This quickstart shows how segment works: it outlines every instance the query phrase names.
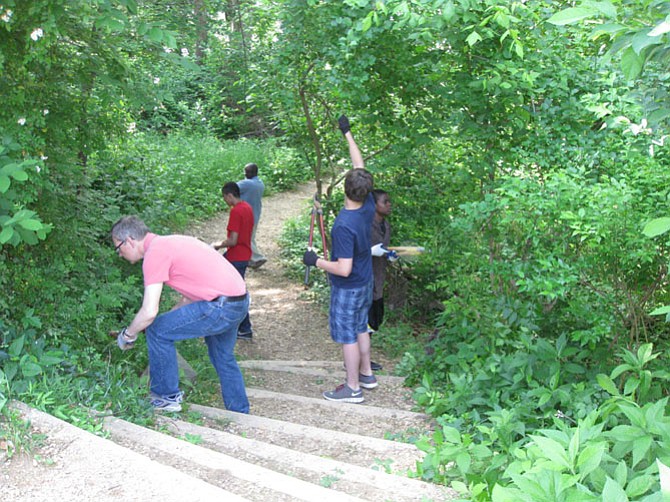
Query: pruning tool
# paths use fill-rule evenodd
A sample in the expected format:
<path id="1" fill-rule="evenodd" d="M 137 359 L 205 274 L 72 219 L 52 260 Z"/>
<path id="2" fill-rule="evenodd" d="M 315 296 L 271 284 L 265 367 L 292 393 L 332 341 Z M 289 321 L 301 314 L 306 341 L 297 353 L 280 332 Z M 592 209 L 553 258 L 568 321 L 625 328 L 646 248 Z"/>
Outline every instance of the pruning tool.
<path id="1" fill-rule="evenodd" d="M 314 204 L 311 211 L 311 218 L 309 236 L 307 251 L 313 250 L 313 242 L 315 221 L 317 214 L 319 218 L 319 224 L 322 241 L 323 258 L 328 261 L 328 254 L 326 236 L 323 215 L 323 211 L 319 202 L 315 194 L 314 200 Z M 309 280 L 310 266 L 306 266 L 305 277 L 304 282 L 305 286 L 309 285 Z"/>

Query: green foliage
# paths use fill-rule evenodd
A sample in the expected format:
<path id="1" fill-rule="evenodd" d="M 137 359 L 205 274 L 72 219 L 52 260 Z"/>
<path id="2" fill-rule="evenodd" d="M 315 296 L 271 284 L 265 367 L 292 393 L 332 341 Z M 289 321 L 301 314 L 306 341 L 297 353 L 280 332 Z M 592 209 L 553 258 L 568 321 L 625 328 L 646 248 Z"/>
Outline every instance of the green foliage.
<path id="1" fill-rule="evenodd" d="M 666 54 L 670 43 L 669 35 L 670 27 L 667 17 L 670 12 L 670 7 L 666 1 L 624 2 L 603 1 L 584 1 L 577 7 L 571 7 L 555 13 L 546 21 L 558 26 L 582 24 L 590 30 L 590 36 L 598 45 L 604 41 L 608 50 L 606 58 L 619 57 L 621 71 L 629 81 L 634 81 L 640 79 L 644 70 L 647 76 L 637 97 L 644 104 L 650 123 L 655 125 L 666 120 L 670 113 L 668 102 L 668 95 L 662 83 L 666 80 L 667 66 Z"/>
<path id="2" fill-rule="evenodd" d="M 38 178 L 41 168 L 35 159 L 21 159 L 21 146 L 6 136 L 0 148 L 0 248 L 7 244 L 17 246 L 22 243 L 34 245 L 45 238 L 52 228 L 51 225 L 43 223 L 38 215 L 33 211 L 25 209 L 26 205 L 35 201 L 37 194 L 34 189 L 24 189 L 21 184 L 31 179 Z"/>
<path id="3" fill-rule="evenodd" d="M 506 385 L 518 400 L 514 405 L 489 397 L 486 404 L 494 404 L 494 409 L 483 416 L 472 414 L 440 417 L 443 427 L 416 444 L 428 454 L 417 470 L 422 477 L 448 483 L 472 500 L 506 501 L 511 500 L 537 501 L 544 500 L 602 500 L 614 500 L 615 494 L 625 494 L 627 500 L 654 500 L 659 489 L 657 459 L 666 463 L 670 451 L 667 447 L 670 419 L 666 415 L 667 397 L 656 400 L 667 384 L 668 374 L 664 371 L 651 371 L 650 366 L 657 356 L 650 345 L 644 345 L 636 355 L 626 351 L 620 355 L 629 362 L 616 368 L 609 379 L 602 379 L 603 387 L 612 397 L 606 399 L 594 389 L 589 392 L 596 398 L 592 407 L 579 417 L 570 410 L 571 402 L 580 403 L 584 398 L 573 391 L 568 392 L 569 401 L 549 407 L 556 412 L 539 421 L 522 413 L 531 393 L 525 395 L 511 384 Z M 539 362 L 554 366 L 562 357 L 557 353 Z M 451 410 L 451 395 L 433 398 L 444 401 L 441 407 Z M 638 393 L 640 375 L 646 375 L 646 393 Z M 531 380 L 520 378 L 521 388 L 530 389 L 538 375 Z M 429 380 L 424 379 L 423 396 L 427 395 Z M 558 381 L 553 378 L 542 383 L 549 386 Z M 626 389 L 623 396 L 617 388 Z"/>
<path id="4" fill-rule="evenodd" d="M 140 214 L 153 225 L 168 226 L 172 228 L 180 228 L 193 221 L 211 216 L 225 207 L 220 194 L 220 187 L 227 181 L 237 181 L 244 178 L 243 166 L 250 162 L 258 163 L 260 176 L 266 185 L 267 193 L 292 187 L 297 183 L 306 179 L 308 173 L 291 149 L 269 142 L 246 140 L 222 143 L 211 137 L 174 134 L 166 138 L 160 135 L 137 133 L 132 140 L 106 151 L 90 160 L 95 171 L 94 186 L 105 193 L 118 193 L 123 195 L 116 201 L 122 214 Z"/>

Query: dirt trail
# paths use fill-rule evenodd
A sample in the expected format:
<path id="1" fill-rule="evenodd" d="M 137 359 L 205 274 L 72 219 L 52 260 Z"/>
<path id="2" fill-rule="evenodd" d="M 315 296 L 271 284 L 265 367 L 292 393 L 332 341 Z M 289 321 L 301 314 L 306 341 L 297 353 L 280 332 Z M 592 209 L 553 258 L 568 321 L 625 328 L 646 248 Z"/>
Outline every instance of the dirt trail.
<path id="1" fill-rule="evenodd" d="M 269 261 L 258 269 L 247 269 L 246 280 L 251 296 L 250 317 L 254 334 L 252 342 L 238 341 L 236 351 L 240 359 L 305 360 L 327 360 L 342 359 L 339 347 L 331 341 L 328 332 L 327 314 L 312 302 L 303 298 L 305 290 L 304 285 L 287 277 L 280 261 L 280 249 L 277 243 L 285 221 L 300 214 L 306 214 L 310 209 L 309 202 L 314 192 L 314 185 L 306 184 L 295 190 L 281 193 L 263 199 L 263 210 L 257 233 L 257 243 Z M 225 237 L 229 212 L 222 212 L 215 217 L 190 229 L 189 233 L 209 242 Z"/>
<path id="2" fill-rule="evenodd" d="M 257 233 L 257 243 L 268 260 L 260 269 L 247 269 L 246 278 L 251 297 L 250 317 L 254 331 L 253 342 L 238 342 L 236 352 L 241 359 L 297 360 L 342 360 L 341 348 L 330 339 L 327 312 L 305 297 L 305 288 L 302 282 L 287 278 L 280 260 L 280 249 L 277 242 L 286 220 L 309 212 L 311 199 L 315 191 L 314 184 L 305 184 L 292 191 L 280 193 L 263 199 L 263 210 Z M 189 233 L 209 242 L 225 237 L 228 213 L 224 212 L 211 219 L 190 229 Z M 378 354 L 374 358 L 389 367 L 390 363 Z M 324 274 L 319 269 L 313 274 Z"/>

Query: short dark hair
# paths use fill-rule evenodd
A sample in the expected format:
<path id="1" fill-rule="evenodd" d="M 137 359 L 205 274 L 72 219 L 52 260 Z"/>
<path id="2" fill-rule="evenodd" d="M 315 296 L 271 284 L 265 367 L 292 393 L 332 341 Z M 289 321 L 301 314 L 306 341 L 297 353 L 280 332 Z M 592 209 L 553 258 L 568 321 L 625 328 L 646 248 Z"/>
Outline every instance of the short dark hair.
<path id="1" fill-rule="evenodd" d="M 231 194 L 235 196 L 236 198 L 240 198 L 240 191 L 239 187 L 236 182 L 229 182 L 225 184 L 224 184 L 221 190 L 222 194 L 222 195 Z"/>
<path id="2" fill-rule="evenodd" d="M 257 164 L 253 163 L 247 163 L 245 167 L 245 178 L 250 179 L 257 176 L 258 174 L 258 168 Z"/>
<path id="3" fill-rule="evenodd" d="M 348 171 L 345 176 L 344 189 L 345 187 L 345 195 L 351 200 L 357 202 L 363 202 L 374 185 L 372 175 L 366 169 L 357 168 Z"/>
<path id="4" fill-rule="evenodd" d="M 388 194 L 388 192 L 382 189 L 375 189 L 370 193 L 372 193 L 375 203 L 377 203 L 382 196 Z"/>
<path id="5" fill-rule="evenodd" d="M 148 232 L 149 234 L 149 229 L 145 223 L 141 219 L 136 216 L 125 216 L 121 218 L 112 226 L 111 233 L 112 238 L 115 238 L 120 241 L 124 241 L 129 238 L 136 240 L 140 240 L 145 237 Z"/>

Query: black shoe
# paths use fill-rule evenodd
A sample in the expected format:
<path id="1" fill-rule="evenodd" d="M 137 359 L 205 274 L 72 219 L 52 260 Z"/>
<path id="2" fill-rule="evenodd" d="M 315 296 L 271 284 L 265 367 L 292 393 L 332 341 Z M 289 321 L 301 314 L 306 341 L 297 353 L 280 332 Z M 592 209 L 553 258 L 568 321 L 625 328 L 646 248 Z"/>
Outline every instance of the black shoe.
<path id="1" fill-rule="evenodd" d="M 257 269 L 259 268 L 267 262 L 267 258 L 263 258 L 257 261 L 250 261 L 248 265 L 248 266 L 253 269 Z"/>
<path id="2" fill-rule="evenodd" d="M 242 340 L 246 340 L 251 341 L 252 339 L 253 334 L 252 331 L 247 331 L 249 332 L 238 332 L 237 335 L 237 339 Z"/>
<path id="3" fill-rule="evenodd" d="M 383 366 L 380 364 L 373 361 L 371 361 L 371 367 L 372 371 L 379 371 L 383 369 Z"/>

